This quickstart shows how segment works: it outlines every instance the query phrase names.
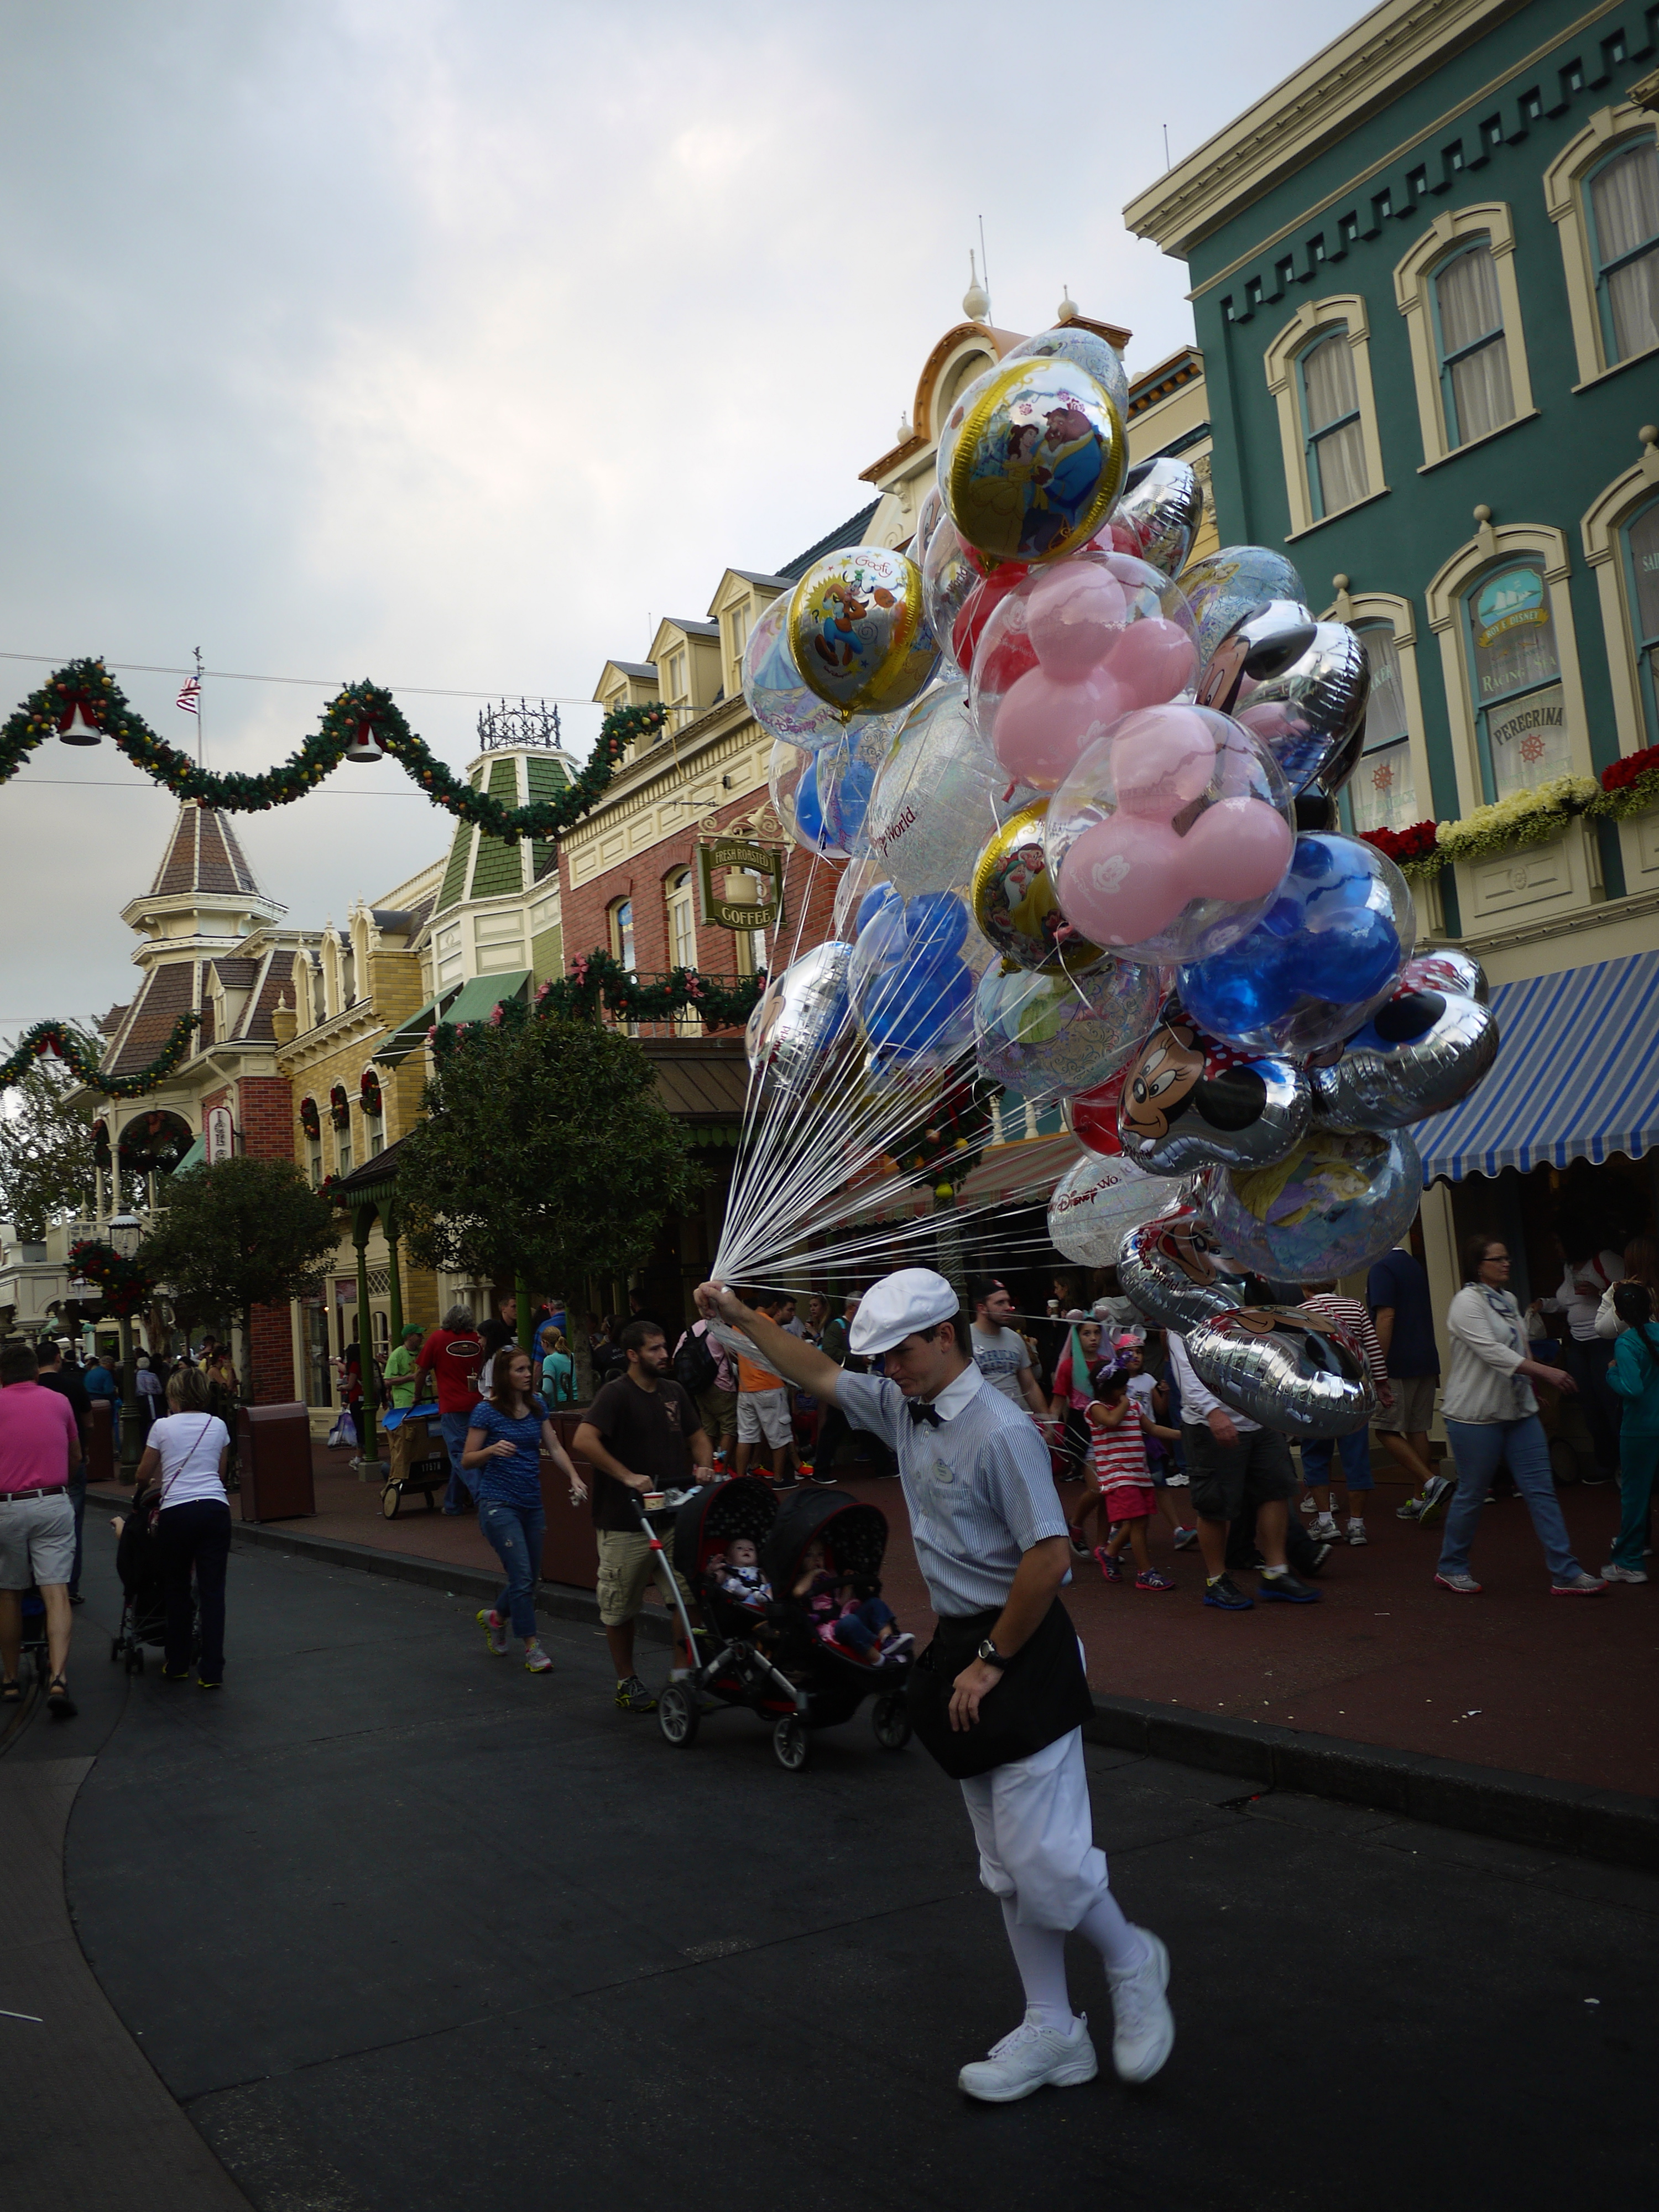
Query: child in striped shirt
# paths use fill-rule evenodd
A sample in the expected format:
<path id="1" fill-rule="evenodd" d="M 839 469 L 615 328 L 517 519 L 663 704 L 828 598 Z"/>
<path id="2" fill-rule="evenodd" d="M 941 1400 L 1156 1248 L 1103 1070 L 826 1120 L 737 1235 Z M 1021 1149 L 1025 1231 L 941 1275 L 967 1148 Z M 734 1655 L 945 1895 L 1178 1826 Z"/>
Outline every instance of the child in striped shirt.
<path id="1" fill-rule="evenodd" d="M 1109 1583 L 1122 1581 L 1120 1557 L 1126 1545 L 1132 1549 L 1136 1568 L 1135 1588 L 1143 1590 L 1166 1590 L 1175 1586 L 1151 1564 L 1146 1539 L 1147 1522 L 1157 1510 L 1157 1494 L 1149 1472 L 1143 1434 L 1143 1414 L 1128 1394 L 1128 1377 L 1119 1370 L 1097 1378 L 1097 1396 L 1087 1406 L 1086 1417 L 1091 1427 L 1093 1474 L 1102 1498 L 1101 1509 L 1110 1525 L 1107 1540 L 1093 1554 Z"/>
<path id="2" fill-rule="evenodd" d="M 1368 1428 L 1362 1427 L 1338 1438 L 1304 1439 L 1301 1447 L 1304 1480 L 1316 1515 L 1310 1531 L 1316 1541 L 1337 1542 L 1345 1535 L 1350 1546 L 1364 1546 L 1364 1499 L 1374 1486 L 1370 1471 Z M 1305 1285 L 1303 1310 L 1334 1325 L 1363 1356 L 1384 1406 L 1391 1402 L 1392 1394 L 1385 1358 L 1366 1307 L 1359 1301 L 1337 1293 L 1335 1283 Z M 1333 1444 L 1340 1449 L 1341 1478 L 1332 1481 Z M 1346 1515 L 1346 1531 L 1339 1530 L 1335 1513 Z"/>

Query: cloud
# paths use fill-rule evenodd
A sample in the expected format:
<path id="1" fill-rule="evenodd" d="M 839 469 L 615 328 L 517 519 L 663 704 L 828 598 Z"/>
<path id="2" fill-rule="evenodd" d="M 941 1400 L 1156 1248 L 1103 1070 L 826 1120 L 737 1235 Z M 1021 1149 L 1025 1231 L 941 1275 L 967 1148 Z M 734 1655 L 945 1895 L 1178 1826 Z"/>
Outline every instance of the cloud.
<path id="1" fill-rule="evenodd" d="M 60 0 L 9 15 L 0 42 L 0 466 L 9 494 L 0 648 L 179 665 L 199 642 L 213 668 L 586 698 L 606 656 L 639 657 L 663 612 L 701 614 L 725 565 L 775 566 L 863 503 L 857 471 L 888 447 L 930 345 L 955 317 L 983 214 L 998 321 L 1042 327 L 1061 292 L 1135 330 L 1131 364 L 1147 366 L 1191 337 L 1183 269 L 1123 232 L 1121 204 L 1161 169 L 1166 119 L 1178 153 L 1219 125 L 1336 27 L 1310 0 L 1286 0 L 1266 42 L 1257 17 L 1209 0 L 1188 11 L 1178 75 L 1157 11 L 1079 10 L 1066 31 L 972 0 L 895 7 L 872 23 L 789 4 L 704 10 L 628 0 L 601 9 L 520 0 L 254 0 L 232 9 L 207 0 Z M 118 911 L 154 869 L 173 809 L 112 751 L 46 747 L 0 797 L 8 943 L 0 1028 L 128 994 L 131 943 Z M 389 885 L 446 843 L 447 827 L 387 768 L 340 770 L 329 793 L 246 822 L 244 842 L 268 889 L 307 922 Z M 325 692 L 221 681 L 208 687 L 210 764 L 257 769 L 294 749 Z M 454 762 L 470 753 L 474 703 L 411 698 L 411 720 Z M 122 675 L 136 705 L 177 741 L 176 678 Z M 15 699 L 44 672 L 0 659 Z M 577 704 L 567 726 L 585 748 L 597 714 Z"/>

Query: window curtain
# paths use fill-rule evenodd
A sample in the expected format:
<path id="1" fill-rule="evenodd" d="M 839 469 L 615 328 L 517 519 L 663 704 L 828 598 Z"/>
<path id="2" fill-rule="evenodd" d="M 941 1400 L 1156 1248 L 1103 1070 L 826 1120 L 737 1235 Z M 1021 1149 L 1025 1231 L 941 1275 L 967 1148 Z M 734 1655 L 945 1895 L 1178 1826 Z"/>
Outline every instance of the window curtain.
<path id="1" fill-rule="evenodd" d="M 1458 256 L 1442 270 L 1437 281 L 1443 353 L 1449 361 L 1455 425 L 1449 425 L 1460 446 L 1482 436 L 1513 418 L 1514 408 L 1497 276 L 1489 246 L 1482 245 Z"/>
<path id="2" fill-rule="evenodd" d="M 1322 342 L 1302 359 L 1306 416 L 1311 443 L 1311 465 L 1316 475 L 1316 490 L 1322 514 L 1332 514 L 1367 496 L 1369 486 L 1352 351 L 1346 328 Z"/>
<path id="3" fill-rule="evenodd" d="M 1366 715 L 1361 760 L 1347 787 L 1355 831 L 1362 833 L 1380 829 L 1402 830 L 1419 819 L 1397 645 L 1391 629 L 1378 625 L 1359 632 L 1370 669 L 1371 690 Z"/>
<path id="4" fill-rule="evenodd" d="M 1659 149 L 1643 144 L 1611 162 L 1592 180 L 1591 195 L 1599 258 L 1604 270 L 1615 361 L 1659 343 Z M 1618 269 L 1607 266 L 1633 254 L 1638 257 Z"/>

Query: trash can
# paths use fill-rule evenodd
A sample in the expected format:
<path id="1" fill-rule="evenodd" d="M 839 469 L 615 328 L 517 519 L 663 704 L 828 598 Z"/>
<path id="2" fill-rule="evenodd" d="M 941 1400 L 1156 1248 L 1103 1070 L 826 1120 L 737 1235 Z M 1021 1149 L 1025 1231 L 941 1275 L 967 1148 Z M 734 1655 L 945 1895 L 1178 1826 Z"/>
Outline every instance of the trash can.
<path id="1" fill-rule="evenodd" d="M 115 1429 L 112 1402 L 105 1397 L 91 1400 L 91 1424 L 85 1452 L 88 1484 L 94 1486 L 112 1486 L 118 1480 Z"/>
<path id="2" fill-rule="evenodd" d="M 238 1416 L 238 1455 L 240 1517 L 244 1522 L 258 1522 L 314 1515 L 315 1510 L 308 1408 L 302 1403 L 242 1407 Z"/>

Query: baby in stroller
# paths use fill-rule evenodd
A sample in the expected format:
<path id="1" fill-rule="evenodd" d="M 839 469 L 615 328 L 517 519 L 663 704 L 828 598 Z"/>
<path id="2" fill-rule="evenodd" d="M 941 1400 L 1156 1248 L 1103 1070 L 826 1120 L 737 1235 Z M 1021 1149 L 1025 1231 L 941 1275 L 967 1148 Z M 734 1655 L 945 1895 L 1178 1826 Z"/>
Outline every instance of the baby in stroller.
<path id="1" fill-rule="evenodd" d="M 896 1663 L 911 1656 L 915 1637 L 897 1630 L 896 1615 L 879 1595 L 879 1584 L 871 1586 L 839 1570 L 826 1567 L 823 1543 L 815 1539 L 807 1545 L 802 1561 L 803 1571 L 792 1588 L 792 1596 L 803 1603 L 816 1634 L 823 1641 L 868 1664 Z"/>
<path id="2" fill-rule="evenodd" d="M 736 1604 L 763 1617 L 772 1599 L 772 1589 L 759 1569 L 757 1547 L 750 1538 L 737 1537 L 729 1540 L 725 1553 L 711 1558 L 707 1571 L 717 1588 Z"/>

